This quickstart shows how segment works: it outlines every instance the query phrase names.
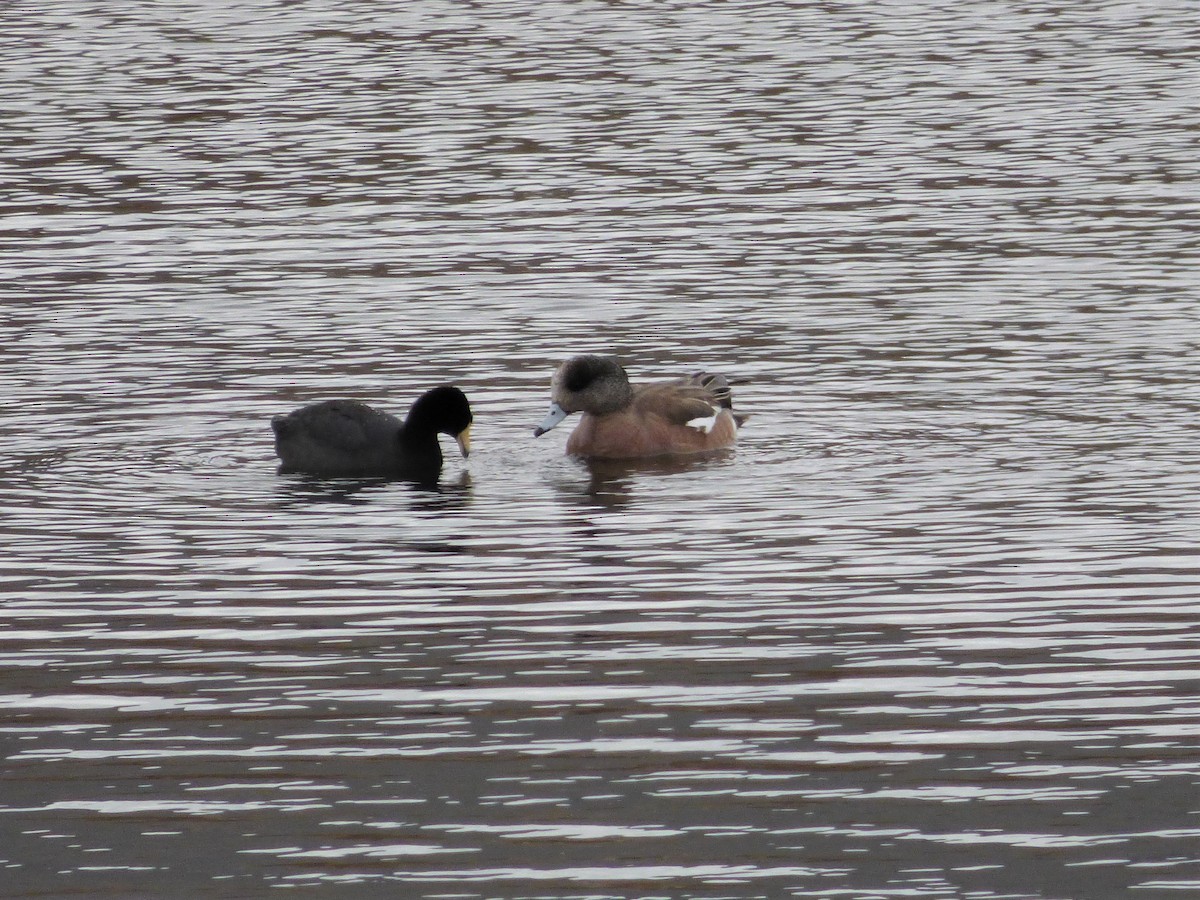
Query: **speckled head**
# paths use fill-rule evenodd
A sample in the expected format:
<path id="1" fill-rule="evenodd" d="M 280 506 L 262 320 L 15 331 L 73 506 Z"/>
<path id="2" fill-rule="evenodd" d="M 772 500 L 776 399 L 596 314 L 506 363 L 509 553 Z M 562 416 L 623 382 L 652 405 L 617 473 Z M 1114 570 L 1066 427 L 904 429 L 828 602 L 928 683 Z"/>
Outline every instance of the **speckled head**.
<path id="1" fill-rule="evenodd" d="M 622 409 L 632 401 L 633 391 L 625 371 L 615 357 L 586 354 L 573 357 L 562 364 L 554 374 L 551 385 L 552 404 L 549 413 L 535 432 L 535 436 L 542 434 L 554 427 L 572 413 L 581 412 L 602 415 Z"/>
<path id="2" fill-rule="evenodd" d="M 552 400 L 569 412 L 585 411 L 599 415 L 621 409 L 631 401 L 633 393 L 627 374 L 614 356 L 578 355 L 564 362 L 555 374 L 552 381 Z"/>

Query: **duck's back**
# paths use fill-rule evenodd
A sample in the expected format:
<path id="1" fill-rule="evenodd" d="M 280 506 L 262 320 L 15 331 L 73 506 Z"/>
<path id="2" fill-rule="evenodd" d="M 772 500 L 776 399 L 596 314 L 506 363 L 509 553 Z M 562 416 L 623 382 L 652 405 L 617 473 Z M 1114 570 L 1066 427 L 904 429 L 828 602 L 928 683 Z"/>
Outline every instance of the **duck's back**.
<path id="1" fill-rule="evenodd" d="M 281 471 L 334 475 L 378 474 L 396 470 L 401 464 L 399 438 L 402 424 L 398 418 L 355 400 L 332 400 L 313 404 L 272 420 L 277 454 L 281 460 Z"/>

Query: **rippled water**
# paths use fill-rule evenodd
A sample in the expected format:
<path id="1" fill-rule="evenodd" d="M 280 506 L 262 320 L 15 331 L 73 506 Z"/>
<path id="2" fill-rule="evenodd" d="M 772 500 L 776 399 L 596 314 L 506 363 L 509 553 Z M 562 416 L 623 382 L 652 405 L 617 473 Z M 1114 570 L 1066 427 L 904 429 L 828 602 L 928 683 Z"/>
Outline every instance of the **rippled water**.
<path id="1" fill-rule="evenodd" d="M 1200 27 L 1192 3 L 374 3 L 337 0 L 226 3 L 11 3 L 0 15 L 6 102 L 0 116 L 0 353 L 6 395 L 0 454 L 0 858 L 7 896 L 260 896 L 269 888 L 322 886 L 338 895 L 481 898 L 1168 898 L 1200 892 L 1200 507 L 1197 231 Z M 711 368 L 743 379 L 735 403 L 752 417 L 736 452 L 680 463 L 588 465 L 562 457 L 565 429 L 534 440 L 555 363 L 581 349 L 617 352 L 640 380 Z M 309 400 L 349 395 L 401 413 L 421 389 L 457 381 L 475 404 L 474 453 L 466 464 L 451 451 L 440 489 L 276 475 L 268 418 Z"/>

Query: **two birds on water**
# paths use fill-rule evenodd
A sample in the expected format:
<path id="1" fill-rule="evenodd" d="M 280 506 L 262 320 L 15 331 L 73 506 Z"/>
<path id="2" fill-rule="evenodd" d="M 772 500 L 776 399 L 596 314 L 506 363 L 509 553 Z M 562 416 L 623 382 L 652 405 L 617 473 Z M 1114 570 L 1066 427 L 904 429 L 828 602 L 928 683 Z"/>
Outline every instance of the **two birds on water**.
<path id="1" fill-rule="evenodd" d="M 543 435 L 576 411 L 584 414 L 567 441 L 566 454 L 598 458 L 630 458 L 710 451 L 732 446 L 744 417 L 733 413 L 730 384 L 723 376 L 703 372 L 681 379 L 633 387 L 615 357 L 582 354 L 563 362 L 552 378 L 550 411 L 534 433 Z M 472 415 L 467 397 L 455 386 L 442 386 L 426 392 L 414 403 L 404 421 L 354 400 L 334 400 L 313 404 L 272 420 L 280 471 L 335 476 L 437 477 L 443 460 L 436 435 L 445 433 L 456 440 L 464 457 L 469 453 Z"/>

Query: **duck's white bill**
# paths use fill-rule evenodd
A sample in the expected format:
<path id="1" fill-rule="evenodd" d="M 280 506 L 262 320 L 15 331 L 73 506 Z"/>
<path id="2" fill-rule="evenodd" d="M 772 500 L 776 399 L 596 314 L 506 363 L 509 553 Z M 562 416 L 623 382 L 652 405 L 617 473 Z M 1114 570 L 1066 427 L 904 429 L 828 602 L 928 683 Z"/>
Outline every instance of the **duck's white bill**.
<path id="1" fill-rule="evenodd" d="M 470 426 L 457 435 L 455 439 L 459 447 L 463 458 L 468 458 L 470 451 Z"/>
<path id="2" fill-rule="evenodd" d="M 556 403 L 552 403 L 549 412 L 541 423 L 534 431 L 534 437 L 539 436 L 554 428 L 569 415 L 561 406 Z"/>

